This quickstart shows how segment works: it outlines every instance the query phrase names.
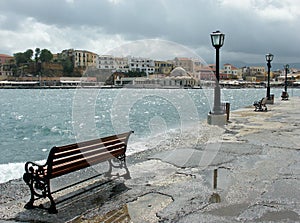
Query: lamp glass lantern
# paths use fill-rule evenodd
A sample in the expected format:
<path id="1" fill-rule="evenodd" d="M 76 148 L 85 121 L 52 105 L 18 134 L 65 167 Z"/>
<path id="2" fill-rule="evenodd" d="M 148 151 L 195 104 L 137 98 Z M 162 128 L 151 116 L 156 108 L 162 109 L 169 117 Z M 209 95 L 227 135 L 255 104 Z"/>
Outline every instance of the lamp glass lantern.
<path id="1" fill-rule="evenodd" d="M 266 61 L 269 62 L 271 62 L 273 60 L 274 56 L 273 54 L 270 53 L 266 54 L 265 58 L 266 56 Z"/>
<path id="2" fill-rule="evenodd" d="M 289 69 L 289 64 L 287 64 L 283 67 L 287 70 Z"/>
<path id="3" fill-rule="evenodd" d="M 215 48 L 219 48 L 223 46 L 225 37 L 225 34 L 224 34 L 219 31 L 215 31 L 217 32 L 214 32 L 210 34 L 211 36 L 211 40 L 212 44 Z"/>

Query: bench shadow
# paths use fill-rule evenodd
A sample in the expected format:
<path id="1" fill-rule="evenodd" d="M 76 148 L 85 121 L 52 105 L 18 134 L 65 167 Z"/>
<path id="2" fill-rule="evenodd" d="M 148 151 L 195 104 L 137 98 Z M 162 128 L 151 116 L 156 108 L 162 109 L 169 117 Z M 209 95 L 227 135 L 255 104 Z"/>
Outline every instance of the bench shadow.
<path id="1" fill-rule="evenodd" d="M 83 183 L 58 192 L 53 194 L 53 197 L 56 202 L 58 213 L 56 214 L 49 214 L 47 209 L 51 205 L 47 198 L 36 201 L 36 205 L 41 207 L 28 210 L 25 209 L 16 215 L 16 220 L 22 221 L 39 222 L 66 222 L 78 217 L 87 211 L 92 209 L 99 208 L 105 203 L 130 189 L 125 186 L 124 182 L 126 177 L 124 177 L 124 169 L 117 172 L 113 172 L 110 176 L 107 176 L 106 172 L 100 173 L 94 168 L 88 168 L 81 171 L 76 172 L 60 178 L 54 181 L 51 187 L 55 190 L 63 185 L 65 186 L 66 182 L 71 185 L 75 181 L 84 176 L 85 179 L 95 175 L 96 172 L 97 177 L 91 179 Z M 102 170 L 102 165 L 99 166 Z"/>

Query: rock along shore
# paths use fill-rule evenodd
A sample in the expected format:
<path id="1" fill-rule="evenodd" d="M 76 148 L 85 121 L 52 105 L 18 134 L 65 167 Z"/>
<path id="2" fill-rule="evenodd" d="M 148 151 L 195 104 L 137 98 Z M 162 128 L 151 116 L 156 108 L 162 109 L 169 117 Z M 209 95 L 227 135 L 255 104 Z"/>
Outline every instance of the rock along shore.
<path id="1" fill-rule="evenodd" d="M 29 190 L 22 180 L 14 180 L 0 185 L 0 222 L 160 222 L 300 222 L 300 98 L 295 97 L 287 101 L 276 100 L 274 105 L 268 105 L 269 112 L 254 112 L 253 106 L 235 111 L 230 113 L 230 123 L 223 128 L 202 124 L 201 133 L 189 130 L 183 131 L 179 134 L 166 136 L 165 142 L 155 142 L 149 146 L 149 150 L 128 157 L 128 165 L 132 179 L 126 180 L 116 176 L 112 181 L 102 178 L 88 182 L 79 187 L 73 188 L 60 194 L 58 199 L 68 194 L 93 188 L 84 194 L 68 200 L 57 205 L 59 213 L 52 215 L 42 209 L 27 210 L 22 208 L 29 199 Z M 55 181 L 53 187 L 58 187 L 62 182 L 71 181 L 75 178 L 102 170 L 103 166 L 98 168 L 88 169 Z"/>

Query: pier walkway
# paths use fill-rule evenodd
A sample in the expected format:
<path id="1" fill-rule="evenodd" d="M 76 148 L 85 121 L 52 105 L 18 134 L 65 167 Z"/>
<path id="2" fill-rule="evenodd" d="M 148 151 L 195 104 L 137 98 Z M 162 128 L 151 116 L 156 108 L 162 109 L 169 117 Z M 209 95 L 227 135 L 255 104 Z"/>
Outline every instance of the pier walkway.
<path id="1" fill-rule="evenodd" d="M 252 106 L 235 111 L 230 114 L 230 123 L 223 128 L 204 124 L 203 127 L 209 129 L 211 135 L 204 139 L 199 139 L 199 143 L 192 147 L 184 147 L 185 137 L 183 133 L 178 147 L 171 150 L 164 150 L 160 144 L 154 149 L 134 155 L 128 158 L 128 165 L 132 179 L 128 180 L 117 179 L 86 194 L 84 198 L 77 198 L 69 202 L 58 205 L 58 215 L 51 215 L 42 210 L 26 210 L 22 208 L 28 199 L 29 193 L 25 184 L 20 180 L 13 181 L 0 185 L 1 192 L 0 203 L 0 221 L 47 222 L 194 222 L 300 222 L 300 98 L 294 97 L 287 101 L 276 100 L 274 105 L 268 105 L 268 112 L 255 112 Z M 211 137 L 215 134 L 220 136 L 216 138 Z"/>

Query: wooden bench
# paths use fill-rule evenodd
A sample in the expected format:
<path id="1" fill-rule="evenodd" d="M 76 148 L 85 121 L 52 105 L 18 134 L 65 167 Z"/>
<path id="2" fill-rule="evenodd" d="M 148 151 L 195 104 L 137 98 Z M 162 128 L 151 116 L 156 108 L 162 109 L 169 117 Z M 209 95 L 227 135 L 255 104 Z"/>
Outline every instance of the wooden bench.
<path id="1" fill-rule="evenodd" d="M 260 101 L 256 101 L 252 104 L 255 106 L 255 110 L 253 111 L 267 111 L 267 107 L 266 105 L 267 101 L 267 97 L 262 98 Z"/>
<path id="2" fill-rule="evenodd" d="M 27 162 L 25 165 L 25 172 L 23 176 L 23 179 L 30 188 L 31 196 L 30 200 L 25 206 L 26 209 L 31 209 L 35 208 L 34 201 L 43 198 L 48 198 L 50 201 L 50 206 L 47 211 L 50 213 L 57 213 L 56 204 L 52 196 L 54 193 L 70 187 L 70 186 L 65 187 L 53 192 L 51 191 L 50 184 L 50 180 L 75 171 L 107 161 L 109 162 L 109 169 L 106 175 L 111 175 L 112 167 L 125 168 L 126 172 L 123 178 L 131 178 L 126 164 L 125 156 L 128 141 L 130 134 L 134 132 L 132 131 L 120 134 L 97 139 L 73 144 L 58 147 L 54 147 L 51 149 L 46 162 L 44 165 L 39 165 L 33 162 Z M 112 162 L 113 161 L 117 161 L 117 165 Z M 85 180 L 78 182 L 81 183 Z"/>

